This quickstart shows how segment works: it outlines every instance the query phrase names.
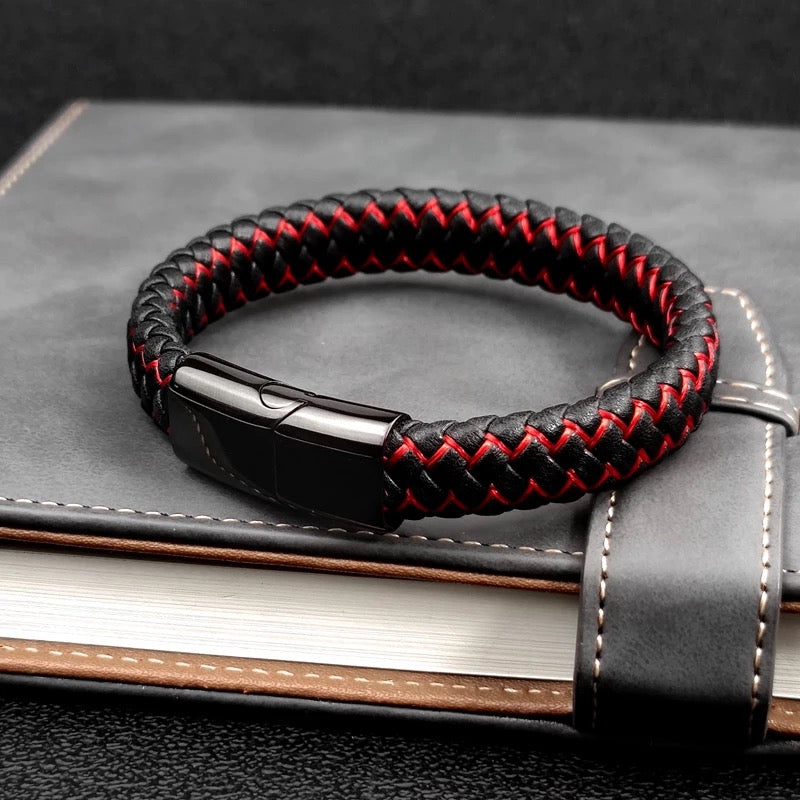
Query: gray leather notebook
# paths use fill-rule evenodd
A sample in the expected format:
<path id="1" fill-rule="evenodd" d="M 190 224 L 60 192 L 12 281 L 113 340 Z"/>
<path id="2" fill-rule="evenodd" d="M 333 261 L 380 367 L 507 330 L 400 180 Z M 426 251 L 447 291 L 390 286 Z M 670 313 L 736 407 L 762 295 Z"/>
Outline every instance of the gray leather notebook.
<path id="1" fill-rule="evenodd" d="M 800 352 L 795 222 L 800 216 L 800 133 L 779 129 L 270 107 L 92 103 L 80 101 L 66 108 L 0 176 L 2 267 L 0 376 L 0 598 L 13 612 L 0 626 L 0 670 L 7 676 L 42 675 L 112 685 L 136 684 L 433 710 L 530 720 L 570 719 L 580 580 L 594 512 L 592 499 L 495 517 L 407 522 L 394 532 L 355 530 L 267 503 L 207 479 L 178 462 L 167 439 L 140 409 L 126 368 L 125 325 L 138 284 L 167 253 L 219 223 L 270 205 L 367 187 L 442 186 L 511 194 L 575 208 L 650 236 L 686 261 L 709 284 L 720 321 L 732 344 L 727 357 L 723 338 L 721 373 L 758 386 L 766 383 L 791 394 Z M 456 418 L 537 408 L 591 394 L 632 360 L 629 329 L 597 308 L 519 285 L 454 275 L 392 274 L 332 282 L 258 302 L 211 326 L 192 346 L 310 391 L 408 411 L 419 419 Z M 800 629 L 791 613 L 800 601 L 799 446 L 781 437 L 783 537 L 770 581 L 784 593 L 770 724 L 773 733 L 800 734 Z M 704 513 L 713 519 L 716 487 L 738 480 L 734 445 L 704 489 L 693 482 L 679 488 L 687 497 L 705 494 Z M 680 453 L 686 460 L 703 450 L 703 425 Z M 750 506 L 763 514 L 760 476 Z"/>

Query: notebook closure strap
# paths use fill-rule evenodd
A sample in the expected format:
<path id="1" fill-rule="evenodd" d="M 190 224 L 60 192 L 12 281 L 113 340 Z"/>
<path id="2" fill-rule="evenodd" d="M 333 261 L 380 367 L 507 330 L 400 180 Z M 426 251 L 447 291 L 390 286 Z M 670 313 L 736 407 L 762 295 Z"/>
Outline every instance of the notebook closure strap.
<path id="1" fill-rule="evenodd" d="M 670 461 L 616 490 L 596 497 L 591 516 L 581 590 L 581 606 L 576 657 L 574 722 L 584 732 L 645 742 L 700 744 L 742 748 L 764 739 L 772 687 L 781 587 L 781 520 L 784 473 L 784 444 L 796 415 L 786 393 L 786 378 L 756 309 L 746 295 L 730 289 L 711 294 L 721 329 L 720 390 L 724 402 L 713 405 L 696 434 Z M 639 369 L 654 354 L 638 341 L 624 356 L 623 370 Z"/>

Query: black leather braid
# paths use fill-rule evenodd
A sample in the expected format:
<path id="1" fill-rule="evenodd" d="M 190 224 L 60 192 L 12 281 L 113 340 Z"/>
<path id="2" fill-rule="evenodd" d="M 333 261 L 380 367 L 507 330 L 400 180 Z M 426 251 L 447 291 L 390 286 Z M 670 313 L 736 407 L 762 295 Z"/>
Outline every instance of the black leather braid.
<path id="1" fill-rule="evenodd" d="M 647 369 L 602 395 L 533 412 L 428 423 L 411 420 L 396 424 L 385 443 L 385 510 L 389 518 L 498 513 L 511 508 L 530 508 L 552 501 L 571 501 L 582 494 L 612 487 L 679 447 L 706 411 L 716 378 L 718 339 L 711 303 L 700 282 L 684 264 L 643 237 L 591 217 L 501 195 L 435 190 L 400 190 L 364 191 L 274 207 L 214 229 L 173 253 L 146 278 L 134 302 L 128 328 L 128 357 L 134 387 L 145 409 L 164 430 L 170 428 L 165 396 L 173 372 L 186 354 L 189 340 L 217 318 L 249 301 L 319 281 L 365 272 L 428 270 L 487 275 L 565 293 L 613 312 L 663 351 L 663 356 Z"/>

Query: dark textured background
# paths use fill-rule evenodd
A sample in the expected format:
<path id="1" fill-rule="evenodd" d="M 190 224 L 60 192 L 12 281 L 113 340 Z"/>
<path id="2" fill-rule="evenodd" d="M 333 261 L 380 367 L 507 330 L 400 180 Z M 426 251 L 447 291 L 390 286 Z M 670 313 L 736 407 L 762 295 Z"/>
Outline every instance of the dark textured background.
<path id="1" fill-rule="evenodd" d="M 215 99 L 694 119 L 796 124 L 800 119 L 800 12 L 793 0 L 758 2 L 619 0 L 592 3 L 521 0 L 488 3 L 426 0 L 375 3 L 247 2 L 243 0 L 117 0 L 113 3 L 46 0 L 0 0 L 0 161 L 8 158 L 46 118 L 71 97 Z M 493 737 L 458 740 L 432 731 L 401 736 L 364 721 L 353 727 L 330 727 L 313 718 L 289 722 L 170 708 L 158 713 L 135 702 L 110 701 L 90 706 L 5 688 L 0 699 L 0 798 L 216 798 L 275 797 L 409 798 L 600 797 L 784 798 L 800 794 L 800 764 L 793 760 L 692 762 L 674 754 L 655 761 L 579 751 L 567 745 L 501 741 Z"/>
<path id="2" fill-rule="evenodd" d="M 7 704 L 2 715 L 4 756 L 0 764 L 0 795 L 4 798 L 66 798 L 70 800 L 184 798 L 294 800 L 391 798 L 395 800 L 492 800 L 526 798 L 608 800 L 612 798 L 709 800 L 735 798 L 787 800 L 800 792 L 797 766 L 791 762 L 770 758 L 750 763 L 741 759 L 668 753 L 647 756 L 621 748 L 609 754 L 543 740 L 503 739 L 494 734 L 464 735 L 429 728 L 398 731 L 349 723 L 341 717 L 310 718 L 299 724 L 234 714 L 176 712 L 171 703 L 162 711 L 121 705 L 107 707 L 25 701 Z"/>
<path id="3" fill-rule="evenodd" d="M 324 103 L 523 112 L 794 123 L 800 120 L 800 10 L 794 0 L 763 0 L 748 3 L 726 0 L 608 0 L 604 2 L 521 0 L 414 0 L 321 2 L 258 0 L 91 0 L 0 0 L 0 159 L 5 160 L 58 106 L 71 97 L 194 99 L 222 98 L 268 102 Z"/>

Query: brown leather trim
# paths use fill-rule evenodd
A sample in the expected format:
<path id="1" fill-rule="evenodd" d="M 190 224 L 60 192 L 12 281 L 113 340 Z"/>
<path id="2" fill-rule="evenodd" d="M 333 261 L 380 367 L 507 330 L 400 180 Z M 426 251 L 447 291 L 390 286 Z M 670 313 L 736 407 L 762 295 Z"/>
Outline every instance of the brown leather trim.
<path id="1" fill-rule="evenodd" d="M 376 577 L 463 583 L 521 589 L 576 594 L 580 587 L 568 582 L 471 572 L 389 563 L 230 548 L 168 542 L 8 528 L 0 526 L 0 536 L 2 540 L 80 549 L 171 558 L 213 561 L 243 565 L 256 565 L 361 575 Z"/>
<path id="2" fill-rule="evenodd" d="M 776 733 L 795 737 L 800 736 L 800 700 L 783 698 L 773 698 L 771 703 L 768 720 L 769 729 Z"/>
<path id="3" fill-rule="evenodd" d="M 28 674 L 141 684 L 178 688 L 188 688 L 299 697 L 335 701 L 535 717 L 566 716 L 572 712 L 572 686 L 569 682 L 441 674 L 225 657 L 12 639 L 0 640 L 0 672 Z M 772 732 L 789 736 L 800 736 L 800 700 L 774 698 L 770 707 L 769 726 Z"/>
<path id="4" fill-rule="evenodd" d="M 528 716 L 552 716 L 570 714 L 572 690 L 570 683 L 359 668 L 116 648 L 11 639 L 0 640 L 0 672 L 43 675 L 174 687 L 254 693 L 400 706 Z"/>

